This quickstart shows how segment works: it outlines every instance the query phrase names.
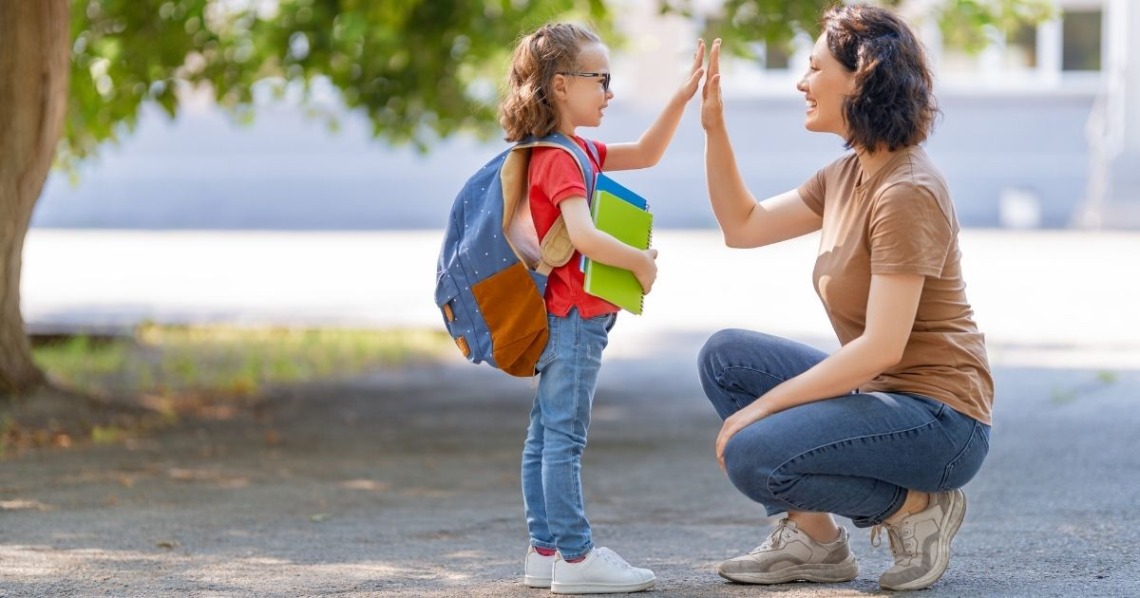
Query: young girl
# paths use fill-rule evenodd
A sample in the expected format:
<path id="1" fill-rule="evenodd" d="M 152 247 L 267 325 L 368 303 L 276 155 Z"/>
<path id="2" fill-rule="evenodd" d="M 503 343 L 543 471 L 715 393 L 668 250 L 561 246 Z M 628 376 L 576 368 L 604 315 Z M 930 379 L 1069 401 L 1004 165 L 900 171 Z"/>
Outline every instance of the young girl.
<path id="1" fill-rule="evenodd" d="M 556 593 L 607 593 L 640 591 L 652 586 L 656 578 L 650 570 L 632 567 L 609 548 L 594 547 L 583 505 L 580 470 L 602 351 L 619 308 L 584 292 L 579 253 L 591 259 L 632 271 L 648 293 L 656 277 L 656 249 L 638 250 L 593 227 L 581 171 L 572 156 L 559 148 L 532 149 L 528 183 L 531 213 L 540 238 L 546 234 L 561 213 L 576 253 L 567 264 L 552 271 L 545 294 L 550 330 L 549 342 L 537 365 L 540 377 L 522 457 L 522 487 L 531 544 L 525 559 L 524 585 L 549 588 Z M 506 95 L 499 112 L 508 142 L 560 132 L 586 149 L 590 143 L 597 149 L 594 171 L 637 169 L 656 165 L 672 138 L 687 101 L 694 95 L 703 72 L 704 44 L 698 45 L 688 81 L 680 88 L 657 119 L 636 142 L 606 145 L 577 137 L 578 126 L 597 127 L 612 96 L 608 50 L 595 33 L 575 24 L 549 24 L 522 38 L 514 51 Z"/>

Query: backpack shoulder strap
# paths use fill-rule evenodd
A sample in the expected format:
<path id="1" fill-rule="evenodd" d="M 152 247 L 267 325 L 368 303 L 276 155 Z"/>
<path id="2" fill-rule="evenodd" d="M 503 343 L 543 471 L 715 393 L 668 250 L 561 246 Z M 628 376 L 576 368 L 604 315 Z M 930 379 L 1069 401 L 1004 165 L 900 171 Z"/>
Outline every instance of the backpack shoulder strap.
<path id="1" fill-rule="evenodd" d="M 588 139 L 584 139 L 588 150 L 595 163 L 601 164 L 601 160 L 599 152 L 596 145 L 594 141 Z"/>
<path id="2" fill-rule="evenodd" d="M 563 265 L 569 261 L 574 251 L 564 220 L 560 214 L 540 243 L 541 256 L 536 271 L 545 276 L 555 268 Z M 587 201 L 592 199 L 596 175 L 591 162 L 579 145 L 561 133 L 556 132 L 540 139 L 530 139 L 522 143 L 532 146 L 558 147 L 570 153 L 578 164 L 585 184 Z M 587 147 L 595 161 L 600 162 L 598 151 L 593 142 L 587 140 Z"/>

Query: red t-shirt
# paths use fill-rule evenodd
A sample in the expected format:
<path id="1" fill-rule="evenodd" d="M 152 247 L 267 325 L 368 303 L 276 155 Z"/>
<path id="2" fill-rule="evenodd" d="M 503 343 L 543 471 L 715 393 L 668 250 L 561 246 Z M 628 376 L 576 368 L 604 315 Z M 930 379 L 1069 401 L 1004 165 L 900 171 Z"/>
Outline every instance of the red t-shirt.
<path id="1" fill-rule="evenodd" d="M 532 216 L 540 239 L 544 237 L 562 212 L 557 205 L 566 198 L 586 197 L 586 189 L 581 170 L 573 156 L 564 150 L 557 148 L 538 147 L 533 149 L 529 167 L 529 198 Z M 546 307 L 549 313 L 562 317 L 567 316 L 572 308 L 577 307 L 580 317 L 587 318 L 617 312 L 619 308 L 608 302 L 584 292 L 584 276 L 580 267 L 580 254 L 576 250 L 568 263 L 553 270 L 549 276 L 545 296 Z M 606 156 L 606 146 L 599 142 L 593 142 L 602 163 L 596 163 L 587 148 L 585 139 L 574 136 L 574 141 L 584 149 L 596 172 L 601 172 Z"/>

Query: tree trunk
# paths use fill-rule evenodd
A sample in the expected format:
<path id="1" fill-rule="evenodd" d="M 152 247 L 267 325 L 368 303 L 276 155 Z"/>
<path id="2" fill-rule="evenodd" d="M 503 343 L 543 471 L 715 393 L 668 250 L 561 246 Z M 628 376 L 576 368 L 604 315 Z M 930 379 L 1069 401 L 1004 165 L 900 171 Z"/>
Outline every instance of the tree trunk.
<path id="1" fill-rule="evenodd" d="M 43 383 L 44 377 L 33 362 L 21 312 L 20 291 L 22 251 L 32 212 L 51 166 L 65 118 L 70 58 L 69 0 L 0 0 L 0 155 L 0 396 L 24 393 Z"/>

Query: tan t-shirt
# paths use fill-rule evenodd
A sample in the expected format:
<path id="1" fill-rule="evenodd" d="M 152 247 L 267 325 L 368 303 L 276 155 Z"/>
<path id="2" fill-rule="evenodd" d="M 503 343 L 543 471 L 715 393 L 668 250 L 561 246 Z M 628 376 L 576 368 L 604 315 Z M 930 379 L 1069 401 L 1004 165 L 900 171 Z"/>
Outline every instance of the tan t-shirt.
<path id="1" fill-rule="evenodd" d="M 959 228 L 947 185 L 923 149 L 917 146 L 901 150 L 873 176 L 860 183 L 862 169 L 854 153 L 827 165 L 797 190 L 811 210 L 822 216 L 822 237 L 813 275 L 814 285 L 842 345 L 862 335 L 866 322 L 866 308 L 872 274 L 914 273 L 926 277 L 914 324 L 901 361 L 859 389 L 864 392 L 882 391 L 914 393 L 933 398 L 988 425 L 991 421 L 993 386 L 984 340 L 973 319 L 973 311 L 966 298 L 958 242 Z"/>

